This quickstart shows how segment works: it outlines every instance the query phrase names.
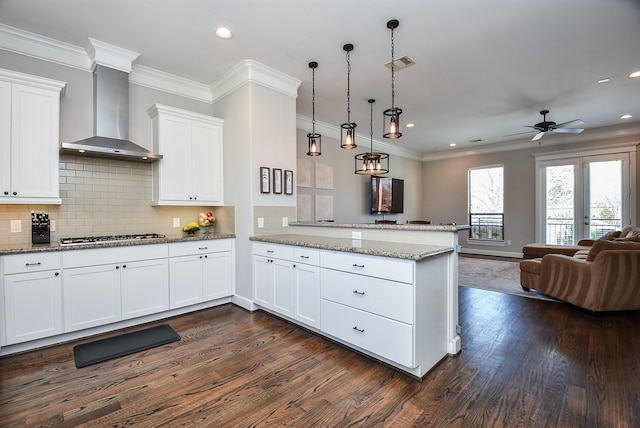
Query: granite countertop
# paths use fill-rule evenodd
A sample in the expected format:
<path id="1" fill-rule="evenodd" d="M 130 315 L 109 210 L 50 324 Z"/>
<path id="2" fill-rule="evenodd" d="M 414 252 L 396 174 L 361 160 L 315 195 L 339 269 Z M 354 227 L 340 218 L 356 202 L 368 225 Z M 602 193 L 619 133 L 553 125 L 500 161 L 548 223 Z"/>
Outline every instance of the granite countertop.
<path id="1" fill-rule="evenodd" d="M 376 229 L 381 229 L 423 231 L 437 231 L 454 232 L 471 229 L 469 225 L 436 225 L 414 224 L 405 224 L 401 223 L 395 224 L 356 223 L 345 223 L 323 222 L 293 222 L 288 224 L 291 226 L 303 226 L 318 227 L 341 228 Z"/>
<path id="2" fill-rule="evenodd" d="M 314 236 L 291 234 L 285 234 L 281 235 L 268 235 L 251 237 L 250 240 L 258 242 L 264 242 L 297 246 L 317 249 L 338 251 L 419 261 L 425 259 L 436 256 L 450 253 L 454 251 L 453 247 L 434 245 L 407 243 L 366 240 L 356 240 L 341 238 Z"/>
<path id="3" fill-rule="evenodd" d="M 14 254 L 59 251 L 68 251 L 84 249 L 110 248 L 128 246 L 147 245 L 167 243 L 183 242 L 218 239 L 226 239 L 235 238 L 235 234 L 231 234 L 211 233 L 212 234 L 196 234 L 190 235 L 186 234 L 178 235 L 167 235 L 166 238 L 162 238 L 143 240 L 120 241 L 105 243 L 83 244 L 77 245 L 61 246 L 58 241 L 52 242 L 49 244 L 0 244 L 0 256 Z"/>

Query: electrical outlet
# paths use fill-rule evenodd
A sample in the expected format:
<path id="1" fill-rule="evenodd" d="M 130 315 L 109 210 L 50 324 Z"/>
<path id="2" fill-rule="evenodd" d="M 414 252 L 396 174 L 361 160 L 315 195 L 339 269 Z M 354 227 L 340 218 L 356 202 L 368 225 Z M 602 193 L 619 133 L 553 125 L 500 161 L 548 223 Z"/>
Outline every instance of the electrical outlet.
<path id="1" fill-rule="evenodd" d="M 282 217 L 282 225 L 283 227 L 287 227 L 288 225 L 288 217 Z"/>
<path id="2" fill-rule="evenodd" d="M 352 231 L 352 239 L 358 240 L 362 239 L 362 233 L 358 231 Z"/>
<path id="3" fill-rule="evenodd" d="M 180 227 L 180 218 L 173 218 L 173 227 Z"/>
<path id="4" fill-rule="evenodd" d="M 55 232 L 56 230 L 56 220 L 51 220 L 50 223 L 50 230 L 51 232 Z"/>
<path id="5" fill-rule="evenodd" d="M 507 245 L 511 245 L 511 240 L 507 240 L 506 243 Z"/>
<path id="6" fill-rule="evenodd" d="M 11 220 L 10 223 L 10 227 L 11 233 L 17 233 L 22 232 L 21 221 L 22 220 Z"/>
<path id="7" fill-rule="evenodd" d="M 258 219 L 258 228 L 264 228 L 264 218 L 260 217 Z"/>

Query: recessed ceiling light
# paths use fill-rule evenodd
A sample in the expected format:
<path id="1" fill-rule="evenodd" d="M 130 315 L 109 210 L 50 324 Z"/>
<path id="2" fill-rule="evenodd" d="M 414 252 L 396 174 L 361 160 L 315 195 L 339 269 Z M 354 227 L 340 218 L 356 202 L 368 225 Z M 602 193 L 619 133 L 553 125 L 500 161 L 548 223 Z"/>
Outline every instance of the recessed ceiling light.
<path id="1" fill-rule="evenodd" d="M 406 127 L 409 128 L 411 128 L 415 126 L 415 124 L 413 123 L 407 123 Z"/>
<path id="2" fill-rule="evenodd" d="M 232 31 L 225 27 L 220 27 L 215 30 L 215 33 L 218 38 L 225 39 L 230 39 L 234 36 L 233 35 Z"/>
<path id="3" fill-rule="evenodd" d="M 633 72 L 628 75 L 629 78 L 636 78 L 640 77 L 640 70 Z"/>
<path id="4" fill-rule="evenodd" d="M 629 114 L 624 114 L 626 115 L 621 116 L 621 119 L 629 119 L 633 117 L 633 116 Z"/>
<path id="5" fill-rule="evenodd" d="M 448 144 L 452 147 L 454 147 L 458 145 L 455 143 L 452 143 Z"/>
<path id="6" fill-rule="evenodd" d="M 611 80 L 608 78 L 604 78 L 600 79 L 596 82 L 600 84 L 601 83 L 607 83 Z"/>

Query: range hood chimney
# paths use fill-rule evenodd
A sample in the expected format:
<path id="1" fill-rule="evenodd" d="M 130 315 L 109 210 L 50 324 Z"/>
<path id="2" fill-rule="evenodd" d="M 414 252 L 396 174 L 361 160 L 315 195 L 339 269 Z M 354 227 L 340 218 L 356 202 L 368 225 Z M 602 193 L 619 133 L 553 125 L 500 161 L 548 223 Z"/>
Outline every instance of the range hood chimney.
<path id="1" fill-rule="evenodd" d="M 160 160 L 164 156 L 152 152 L 128 140 L 129 136 L 129 74 L 130 68 L 124 67 L 114 68 L 100 63 L 101 53 L 108 48 L 108 55 L 101 55 L 113 63 L 115 49 L 121 52 L 121 49 L 95 40 L 90 39 L 95 57 L 93 92 L 94 136 L 75 142 L 62 142 L 60 152 L 62 154 L 69 154 L 100 158 L 116 159 L 141 162 L 154 162 Z M 130 67 L 132 55 L 128 55 Z M 134 54 L 137 59 L 137 54 L 127 51 L 128 54 Z"/>

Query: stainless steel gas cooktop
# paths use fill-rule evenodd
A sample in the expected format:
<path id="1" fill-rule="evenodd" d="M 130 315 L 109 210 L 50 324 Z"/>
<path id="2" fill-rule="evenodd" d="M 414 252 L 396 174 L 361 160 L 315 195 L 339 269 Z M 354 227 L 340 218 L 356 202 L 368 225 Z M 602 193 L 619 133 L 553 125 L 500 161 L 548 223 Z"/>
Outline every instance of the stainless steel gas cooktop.
<path id="1" fill-rule="evenodd" d="M 166 238 L 166 235 L 152 233 L 150 234 L 138 234 L 116 235 L 86 237 L 64 238 L 60 238 L 60 246 L 81 245 L 107 243 L 129 241 L 139 241 Z"/>

